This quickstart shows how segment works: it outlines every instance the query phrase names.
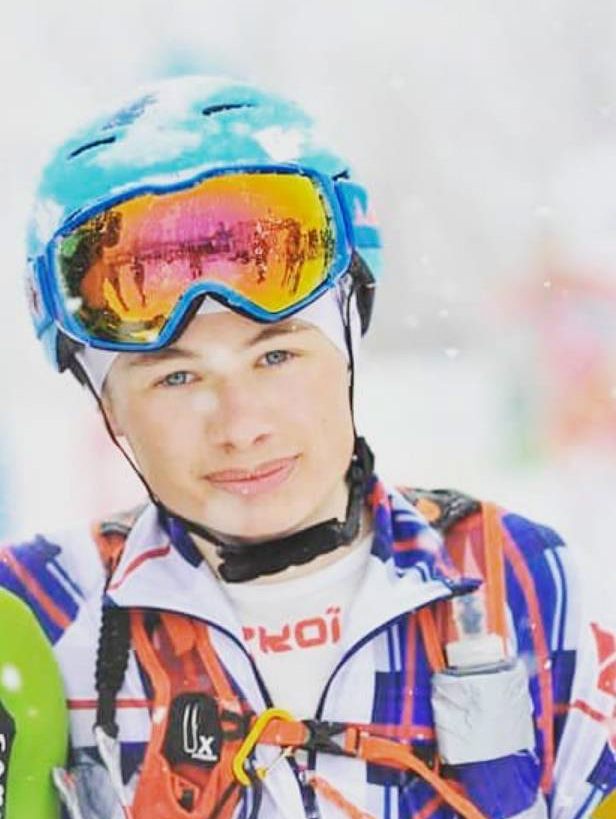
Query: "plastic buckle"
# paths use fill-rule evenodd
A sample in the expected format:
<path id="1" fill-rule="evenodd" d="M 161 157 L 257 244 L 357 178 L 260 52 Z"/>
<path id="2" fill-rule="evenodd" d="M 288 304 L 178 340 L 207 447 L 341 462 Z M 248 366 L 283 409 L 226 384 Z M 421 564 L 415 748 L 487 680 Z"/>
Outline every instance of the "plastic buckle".
<path id="1" fill-rule="evenodd" d="M 341 756 L 353 756 L 353 753 L 346 750 L 331 738 L 342 733 L 349 727 L 346 724 L 337 722 L 326 722 L 315 720 L 305 720 L 304 724 L 309 731 L 309 736 L 305 743 L 300 747 L 307 751 L 319 751 Z"/>

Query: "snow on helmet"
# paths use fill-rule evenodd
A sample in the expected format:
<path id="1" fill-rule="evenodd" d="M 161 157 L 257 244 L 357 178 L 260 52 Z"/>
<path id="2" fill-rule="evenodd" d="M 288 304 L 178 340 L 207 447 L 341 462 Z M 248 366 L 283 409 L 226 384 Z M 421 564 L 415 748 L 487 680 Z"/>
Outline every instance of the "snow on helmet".
<path id="1" fill-rule="evenodd" d="M 115 201 L 128 199 L 149 186 L 159 189 L 181 185 L 217 169 L 256 168 L 308 169 L 335 182 L 344 181 L 345 221 L 353 249 L 351 264 L 368 273 L 370 294 L 362 314 L 362 331 L 369 325 L 372 287 L 380 272 L 380 239 L 364 189 L 352 182 L 347 162 L 321 144 L 311 119 L 293 103 L 242 82 L 217 77 L 189 76 L 164 80 L 143 89 L 141 94 L 110 114 L 103 115 L 62 144 L 43 171 L 28 232 L 27 292 L 35 330 L 57 370 L 66 368 L 59 341 L 71 335 L 64 322 L 52 284 L 50 269 L 50 244 L 67 225 L 79 220 L 81 215 L 99 211 Z"/>

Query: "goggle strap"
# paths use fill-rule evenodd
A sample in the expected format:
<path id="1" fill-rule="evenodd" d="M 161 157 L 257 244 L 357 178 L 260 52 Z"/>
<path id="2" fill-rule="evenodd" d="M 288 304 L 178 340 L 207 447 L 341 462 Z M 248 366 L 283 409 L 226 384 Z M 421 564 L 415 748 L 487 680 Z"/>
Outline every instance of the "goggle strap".
<path id="1" fill-rule="evenodd" d="M 83 349 L 83 345 L 64 334 L 62 331 L 58 331 L 56 341 L 56 357 L 60 374 L 68 369 L 82 386 L 88 386 L 89 380 L 85 371 L 76 357 L 77 352 Z"/>
<path id="2" fill-rule="evenodd" d="M 349 267 L 349 273 L 354 284 L 353 291 L 355 298 L 360 319 L 361 331 L 361 336 L 365 335 L 369 327 L 371 319 L 376 289 L 376 281 L 369 267 L 361 256 L 354 250 Z"/>
<path id="3" fill-rule="evenodd" d="M 355 367 L 353 346 L 351 309 L 357 286 L 356 278 L 352 277 L 350 290 L 345 299 L 343 320 L 345 339 L 348 355 L 349 381 L 349 404 L 351 412 L 351 418 L 353 429 L 354 440 L 357 441 L 358 437 L 355 423 L 354 396 Z"/>

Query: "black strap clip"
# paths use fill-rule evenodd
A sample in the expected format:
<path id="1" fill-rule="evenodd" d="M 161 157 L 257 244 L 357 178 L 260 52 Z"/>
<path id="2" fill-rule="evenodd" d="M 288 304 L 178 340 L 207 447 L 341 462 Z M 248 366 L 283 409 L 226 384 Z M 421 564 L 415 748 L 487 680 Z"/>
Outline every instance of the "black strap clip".
<path id="1" fill-rule="evenodd" d="M 346 723 L 311 720 L 304 720 L 303 722 L 309 731 L 309 737 L 301 747 L 305 750 L 311 752 L 323 752 L 335 755 L 351 757 L 354 755 L 347 751 L 332 738 L 343 733 L 347 728 Z"/>

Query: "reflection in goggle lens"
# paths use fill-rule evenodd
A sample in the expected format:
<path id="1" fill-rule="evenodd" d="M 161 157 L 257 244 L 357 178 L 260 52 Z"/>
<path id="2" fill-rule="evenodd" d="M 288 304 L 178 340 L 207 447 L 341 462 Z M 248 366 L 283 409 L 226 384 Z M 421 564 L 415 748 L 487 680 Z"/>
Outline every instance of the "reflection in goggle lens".
<path id="1" fill-rule="evenodd" d="M 248 311 L 252 305 L 272 313 L 287 309 L 311 294 L 326 278 L 335 250 L 334 222 L 325 197 L 312 179 L 298 174 L 240 173 L 209 177 L 189 189 L 163 194 L 147 194 L 118 204 L 94 216 L 71 231 L 57 244 L 56 269 L 67 310 L 92 339 L 150 343 L 158 338 L 183 294 L 196 284 L 209 284 L 237 297 Z"/>

